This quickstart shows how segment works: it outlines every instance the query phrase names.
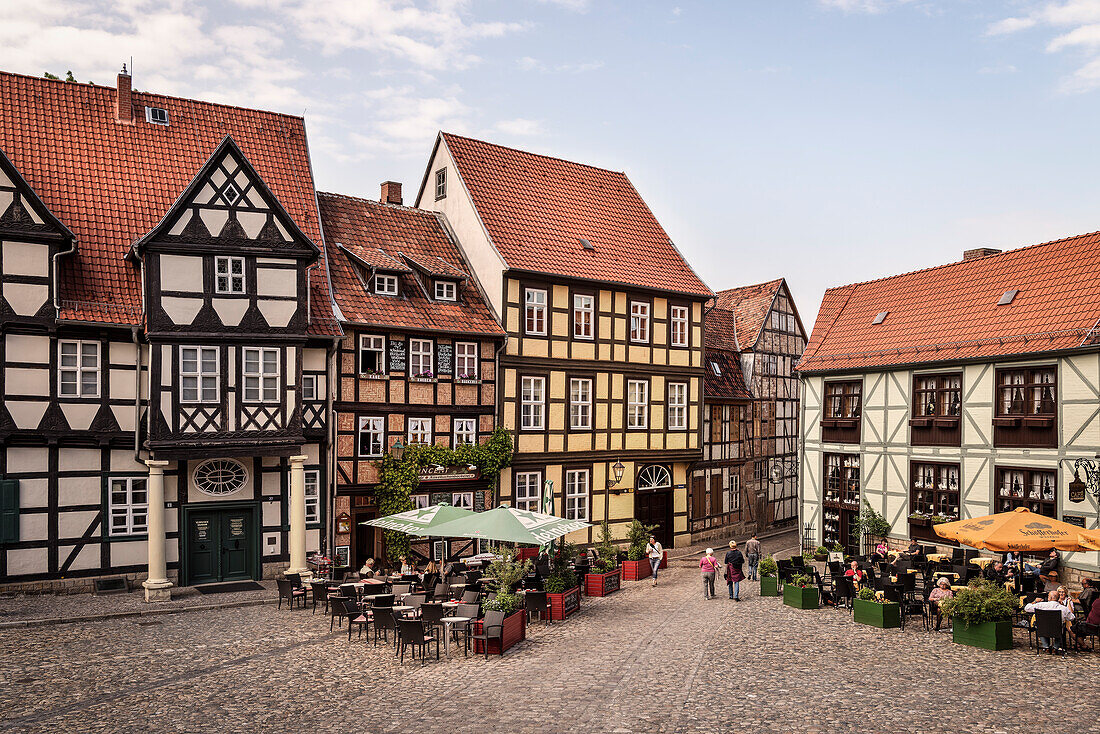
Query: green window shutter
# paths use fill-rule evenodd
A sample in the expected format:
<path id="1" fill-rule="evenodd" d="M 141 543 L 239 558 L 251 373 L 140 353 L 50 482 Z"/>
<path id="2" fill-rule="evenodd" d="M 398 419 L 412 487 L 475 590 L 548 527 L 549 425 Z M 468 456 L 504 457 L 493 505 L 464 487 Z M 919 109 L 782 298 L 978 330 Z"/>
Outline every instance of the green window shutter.
<path id="1" fill-rule="evenodd" d="M 19 485 L 18 480 L 0 480 L 0 543 L 14 543 L 19 541 Z"/>

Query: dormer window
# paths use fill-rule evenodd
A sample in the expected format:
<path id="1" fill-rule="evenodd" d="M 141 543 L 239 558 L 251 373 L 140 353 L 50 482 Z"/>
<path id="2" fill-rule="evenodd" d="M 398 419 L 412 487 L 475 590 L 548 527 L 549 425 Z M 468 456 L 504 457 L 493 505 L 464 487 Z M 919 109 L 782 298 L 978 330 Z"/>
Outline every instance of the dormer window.
<path id="1" fill-rule="evenodd" d="M 169 125 L 169 116 L 167 110 L 163 108 L 151 107 L 145 107 L 146 120 L 148 123 L 167 126 Z"/>
<path id="2" fill-rule="evenodd" d="M 396 275 L 380 274 L 376 274 L 374 278 L 374 293 L 381 295 L 395 296 L 398 295 L 398 279 Z"/>
<path id="3" fill-rule="evenodd" d="M 434 292 L 436 300 L 445 301 L 456 301 L 456 284 L 452 281 L 436 280 L 434 284 Z"/>

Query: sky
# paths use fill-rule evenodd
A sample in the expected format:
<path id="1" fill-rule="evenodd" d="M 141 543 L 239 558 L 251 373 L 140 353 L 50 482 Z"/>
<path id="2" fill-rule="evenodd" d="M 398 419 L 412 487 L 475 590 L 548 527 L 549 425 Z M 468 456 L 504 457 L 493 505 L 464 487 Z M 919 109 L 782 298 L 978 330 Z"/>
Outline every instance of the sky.
<path id="1" fill-rule="evenodd" d="M 304 115 L 319 189 L 377 198 L 382 180 L 403 181 L 406 203 L 413 201 L 438 129 L 626 172 L 697 273 L 715 290 L 786 276 L 806 327 L 810 330 L 825 288 L 954 261 L 971 247 L 1011 248 L 1100 229 L 1100 144 L 1100 0 L 733 0 L 658 2 L 635 0 L 3 0 L 0 4 L 0 69 L 29 74 L 56 73 L 111 86 L 122 63 L 132 61 L 133 88 Z"/>

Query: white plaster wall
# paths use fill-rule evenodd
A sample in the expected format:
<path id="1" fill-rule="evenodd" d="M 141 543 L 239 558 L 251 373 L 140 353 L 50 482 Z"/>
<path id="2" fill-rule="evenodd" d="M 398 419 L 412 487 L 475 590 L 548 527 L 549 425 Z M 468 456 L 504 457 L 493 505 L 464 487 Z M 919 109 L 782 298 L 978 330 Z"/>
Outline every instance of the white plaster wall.
<path id="1" fill-rule="evenodd" d="M 6 334 L 5 339 L 5 347 L 8 361 L 48 364 L 50 349 L 50 340 L 48 336 L 25 335 L 15 334 Z"/>
<path id="2" fill-rule="evenodd" d="M 14 275 L 48 277 L 50 270 L 49 246 L 44 244 L 4 241 L 3 249 L 4 275 Z"/>
<path id="3" fill-rule="evenodd" d="M 189 256 L 164 254 L 160 256 L 161 286 L 162 290 L 192 292 L 199 293 L 203 292 L 203 258 L 199 256 Z"/>

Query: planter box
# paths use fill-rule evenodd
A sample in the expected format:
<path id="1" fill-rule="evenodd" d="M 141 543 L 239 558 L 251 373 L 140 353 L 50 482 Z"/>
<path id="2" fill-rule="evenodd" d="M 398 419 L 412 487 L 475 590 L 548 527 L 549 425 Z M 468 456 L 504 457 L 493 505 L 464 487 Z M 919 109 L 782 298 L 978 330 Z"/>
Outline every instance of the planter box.
<path id="1" fill-rule="evenodd" d="M 624 581 L 639 581 L 652 578 L 652 571 L 649 559 L 646 558 L 635 561 L 628 560 L 623 562 L 621 567 L 623 573 L 622 577 Z"/>
<path id="2" fill-rule="evenodd" d="M 775 576 L 762 576 L 760 579 L 760 596 L 773 597 L 779 596 L 779 579 Z"/>
<path id="3" fill-rule="evenodd" d="M 605 574 L 591 573 L 585 575 L 585 595 L 599 597 L 610 595 L 621 588 L 621 568 L 617 568 L 611 572 Z"/>
<path id="4" fill-rule="evenodd" d="M 992 622 L 971 626 L 965 625 L 962 621 L 952 620 L 953 639 L 955 643 L 991 650 L 1004 650 L 1013 648 L 1013 642 L 1011 622 L 1007 620 Z"/>
<path id="5" fill-rule="evenodd" d="M 515 560 L 519 562 L 530 559 L 534 559 L 538 557 L 539 551 L 539 547 L 526 547 L 522 548 L 519 548 L 516 553 Z"/>
<path id="6" fill-rule="evenodd" d="M 550 606 L 550 619 L 553 621 L 563 621 L 570 615 L 579 610 L 580 591 L 580 587 L 576 586 L 561 593 L 548 593 L 547 596 Z"/>
<path id="7" fill-rule="evenodd" d="M 828 560 L 828 553 L 822 554 L 816 552 L 813 556 L 813 560 L 820 562 L 824 562 Z"/>
<path id="8" fill-rule="evenodd" d="M 855 622 L 880 628 L 900 628 L 900 605 L 892 602 L 881 603 L 867 600 L 854 599 L 853 616 Z"/>
<path id="9" fill-rule="evenodd" d="M 526 612 L 522 610 L 505 617 L 503 624 L 503 651 L 501 647 L 501 640 L 489 640 L 489 654 L 500 654 L 524 640 L 526 635 Z M 474 640 L 475 653 L 484 654 L 484 640 Z M 473 623 L 474 632 L 478 634 L 483 633 L 483 620 L 478 620 Z"/>
<path id="10" fill-rule="evenodd" d="M 817 609 L 819 606 L 819 593 L 817 588 L 813 587 L 799 587 L 793 584 L 785 584 L 783 592 L 784 604 L 791 607 L 801 609 Z"/>

